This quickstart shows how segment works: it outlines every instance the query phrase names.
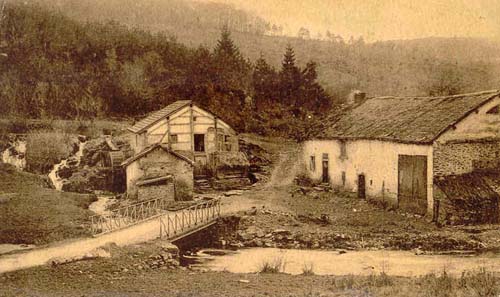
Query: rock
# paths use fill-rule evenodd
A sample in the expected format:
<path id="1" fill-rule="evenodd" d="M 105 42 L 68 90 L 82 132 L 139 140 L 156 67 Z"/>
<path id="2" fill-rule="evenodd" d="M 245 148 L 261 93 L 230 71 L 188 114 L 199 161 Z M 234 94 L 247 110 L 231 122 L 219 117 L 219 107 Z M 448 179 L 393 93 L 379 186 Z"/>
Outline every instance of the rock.
<path id="1" fill-rule="evenodd" d="M 271 233 L 276 234 L 288 235 L 292 233 L 288 230 L 282 229 L 276 229 Z"/>
<path id="2" fill-rule="evenodd" d="M 232 191 L 225 192 L 223 195 L 227 197 L 231 196 L 235 196 L 242 195 L 243 193 L 243 191 L 239 190 L 230 190 Z"/>
<path id="3" fill-rule="evenodd" d="M 9 202 L 19 194 L 16 193 L 8 193 L 4 194 L 1 194 L 0 197 L 0 204 L 5 204 Z"/>
<path id="4" fill-rule="evenodd" d="M 237 282 L 244 283 L 250 283 L 250 281 L 245 279 L 241 279 Z"/>

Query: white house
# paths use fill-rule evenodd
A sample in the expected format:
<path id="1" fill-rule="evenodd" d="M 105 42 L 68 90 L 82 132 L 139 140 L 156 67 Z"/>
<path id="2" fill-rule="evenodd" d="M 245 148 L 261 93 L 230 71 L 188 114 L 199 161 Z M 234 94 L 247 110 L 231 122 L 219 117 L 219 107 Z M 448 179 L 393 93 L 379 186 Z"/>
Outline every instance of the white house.
<path id="1" fill-rule="evenodd" d="M 315 137 L 303 143 L 303 161 L 308 177 L 330 183 L 335 188 L 358 193 L 358 197 L 374 199 L 390 205 L 421 214 L 435 215 L 434 199 L 438 192 L 442 193 L 451 190 L 436 188 L 434 179 L 465 174 L 478 170 L 497 168 L 500 152 L 500 105 L 499 90 L 442 97 L 381 97 L 366 99 L 362 98 L 340 116 L 328 122 L 326 128 Z"/>

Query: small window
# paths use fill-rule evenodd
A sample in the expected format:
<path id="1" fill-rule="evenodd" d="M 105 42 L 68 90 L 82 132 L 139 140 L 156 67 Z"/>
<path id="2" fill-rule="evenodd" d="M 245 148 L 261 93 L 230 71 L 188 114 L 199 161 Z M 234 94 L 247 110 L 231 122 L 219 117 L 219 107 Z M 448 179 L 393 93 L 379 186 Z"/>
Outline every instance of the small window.
<path id="1" fill-rule="evenodd" d="M 174 134 L 170 135 L 170 142 L 173 143 L 177 143 L 178 141 L 178 136 L 177 134 Z"/>
<path id="2" fill-rule="evenodd" d="M 195 115 L 193 118 L 193 121 L 197 121 L 197 117 Z"/>
<path id="3" fill-rule="evenodd" d="M 343 160 L 348 159 L 347 154 L 347 150 L 346 143 L 345 141 L 341 141 L 340 144 L 340 160 L 341 158 Z"/>
<path id="4" fill-rule="evenodd" d="M 487 114 L 498 114 L 500 113 L 500 109 L 499 105 L 496 106 L 487 111 Z"/>
<path id="5" fill-rule="evenodd" d="M 205 152 L 205 135 L 203 134 L 194 134 L 194 146 L 195 152 Z"/>
<path id="6" fill-rule="evenodd" d="M 316 168 L 316 165 L 315 156 L 313 155 L 314 156 L 310 156 L 310 171 L 314 172 Z"/>
<path id="7" fill-rule="evenodd" d="M 346 172 L 344 171 L 343 170 L 341 174 L 342 182 L 343 186 L 345 186 L 346 182 Z"/>
<path id="8" fill-rule="evenodd" d="M 329 158 L 328 153 L 323 153 L 322 158 L 324 160 L 328 160 Z"/>

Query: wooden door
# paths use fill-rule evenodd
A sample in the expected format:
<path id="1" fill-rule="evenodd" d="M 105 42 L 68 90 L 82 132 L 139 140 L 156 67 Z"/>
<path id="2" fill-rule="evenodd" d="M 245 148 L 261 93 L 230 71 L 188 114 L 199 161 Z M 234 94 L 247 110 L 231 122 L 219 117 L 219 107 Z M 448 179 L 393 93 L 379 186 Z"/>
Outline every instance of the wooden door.
<path id="1" fill-rule="evenodd" d="M 361 174 L 362 175 L 358 175 L 358 198 L 365 199 L 366 197 L 366 186 L 365 175 Z"/>
<path id="2" fill-rule="evenodd" d="M 329 164 L 328 160 L 323 160 L 322 163 L 322 182 L 324 183 L 328 183 L 329 181 L 329 173 L 328 175 L 329 168 Z"/>
<path id="3" fill-rule="evenodd" d="M 427 156 L 399 155 L 398 162 L 398 203 L 400 208 L 411 212 L 424 215 L 427 209 Z"/>

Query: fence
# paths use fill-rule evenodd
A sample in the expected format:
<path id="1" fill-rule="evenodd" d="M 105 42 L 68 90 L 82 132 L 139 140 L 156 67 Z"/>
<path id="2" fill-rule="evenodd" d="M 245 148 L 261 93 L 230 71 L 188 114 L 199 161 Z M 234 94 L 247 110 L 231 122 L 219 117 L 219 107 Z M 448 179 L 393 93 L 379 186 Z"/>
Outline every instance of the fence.
<path id="1" fill-rule="evenodd" d="M 133 225 L 158 217 L 160 218 L 160 236 L 164 235 L 161 233 L 170 234 L 180 234 L 180 232 L 187 231 L 193 226 L 198 226 L 211 222 L 220 216 L 220 200 L 216 199 L 205 201 L 178 211 L 170 212 L 166 210 L 167 206 L 167 200 L 162 198 L 158 198 L 115 209 L 108 214 L 104 215 L 94 215 L 90 217 L 91 223 L 91 231 L 93 235 L 97 235 L 107 233 Z"/>
<path id="2" fill-rule="evenodd" d="M 212 199 L 175 212 L 169 213 L 160 217 L 160 237 L 164 237 L 170 239 L 181 236 L 191 231 L 193 231 L 210 223 L 215 221 L 220 215 L 220 199 Z"/>

